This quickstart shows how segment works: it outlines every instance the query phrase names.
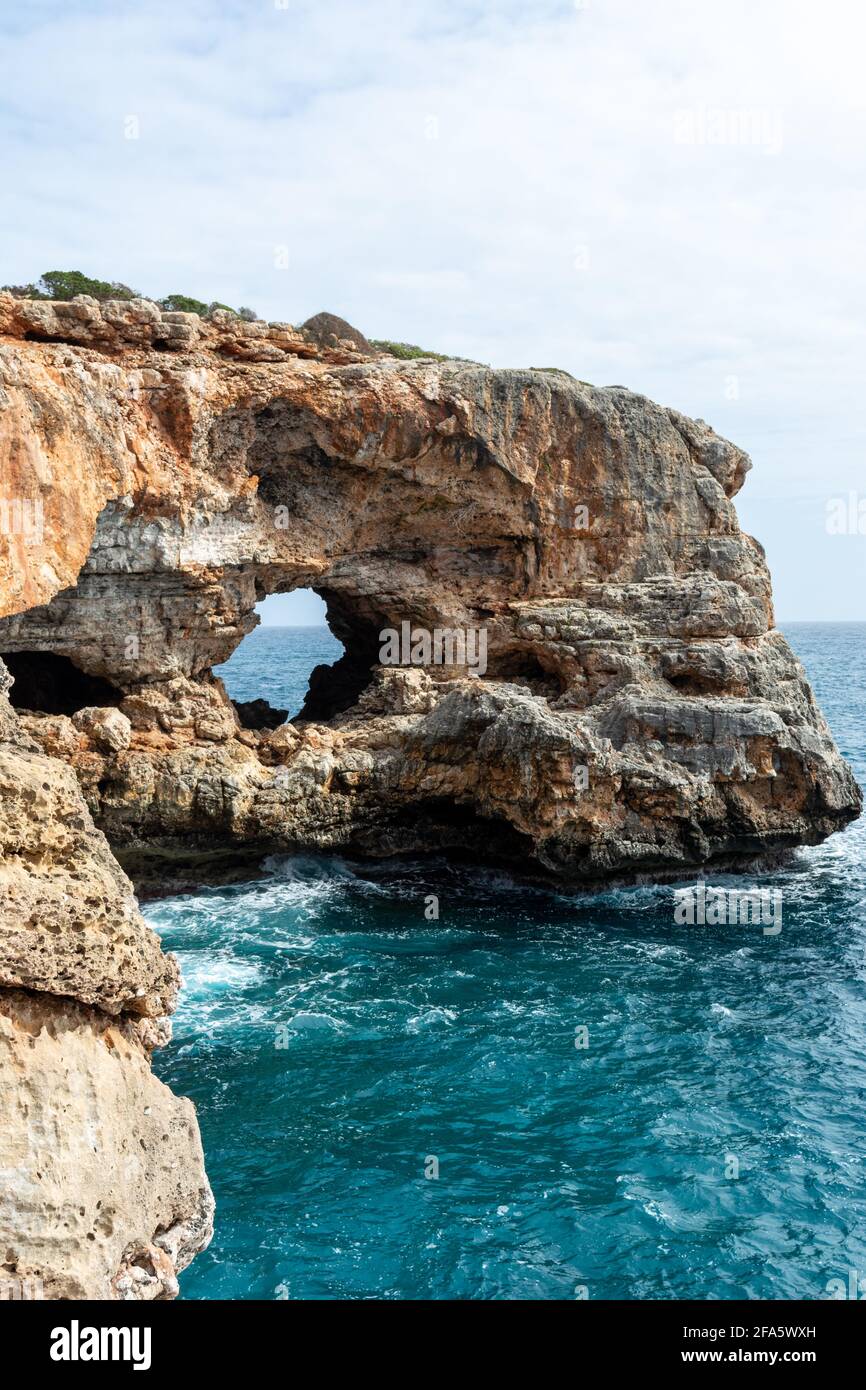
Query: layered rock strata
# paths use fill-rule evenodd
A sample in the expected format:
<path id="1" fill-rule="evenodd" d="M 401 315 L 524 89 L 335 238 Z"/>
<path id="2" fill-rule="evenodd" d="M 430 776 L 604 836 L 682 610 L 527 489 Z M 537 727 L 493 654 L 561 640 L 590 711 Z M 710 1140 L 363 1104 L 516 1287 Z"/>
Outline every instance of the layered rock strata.
<path id="1" fill-rule="evenodd" d="M 312 847 L 369 855 L 455 849 L 578 885 L 677 877 L 709 865 L 739 868 L 822 839 L 857 815 L 861 795 L 835 746 L 800 666 L 773 622 L 769 578 L 761 546 L 740 531 L 732 502 L 750 466 L 746 455 L 705 426 L 620 387 L 594 388 L 559 372 L 495 371 L 465 363 L 393 360 L 326 315 L 304 328 L 165 313 L 149 302 L 36 304 L 0 295 L 0 652 L 11 673 L 13 710 L 1 699 L 0 1066 L 3 1076 L 0 1235 L 8 1273 L 40 1277 L 54 1296 L 167 1296 L 181 1267 L 208 1238 L 210 1202 L 193 1113 L 154 1079 L 147 1064 L 178 986 L 174 966 L 142 921 L 120 862 L 143 888 L 249 873 L 266 853 Z M 314 674 L 302 717 L 290 724 L 257 700 L 235 708 L 213 671 L 254 627 L 257 600 L 298 587 L 317 589 L 346 654 Z M 443 663 L 385 665 L 382 633 L 441 634 Z M 483 662 L 462 660 L 457 637 L 483 634 Z"/>
<path id="2" fill-rule="evenodd" d="M 162 313 L 151 303 L 45 305 L 0 298 L 4 468 L 9 492 L 40 506 L 44 536 L 17 551 L 14 613 L 0 623 L 0 650 L 18 678 L 13 693 L 31 739 L 74 767 L 95 820 L 139 882 L 196 881 L 274 851 L 313 846 L 371 854 L 463 847 L 578 883 L 677 875 L 704 863 L 736 867 L 824 837 L 856 815 L 860 794 L 837 752 L 799 664 L 773 624 L 769 577 L 761 548 L 739 529 L 732 501 L 750 467 L 746 455 L 705 426 L 620 387 L 594 388 L 562 374 L 376 357 L 365 341 L 274 325 Z M 234 708 L 212 671 L 254 626 L 257 599 L 303 585 L 321 592 L 346 655 L 333 669 L 315 672 L 302 721 L 273 728 Z M 457 665 L 394 669 L 380 664 L 381 631 L 408 623 L 411 631 L 484 631 L 487 663 L 482 678 Z M 52 706 L 43 688 L 54 684 L 67 703 Z M 99 706 L 122 715 L 109 732 Z"/>
<path id="3" fill-rule="evenodd" d="M 0 1298 L 133 1299 L 173 1298 L 178 1292 L 177 1275 L 210 1239 L 213 1207 L 192 1103 L 174 1096 L 151 1072 L 151 1050 L 167 1039 L 179 982 L 177 966 L 139 914 L 132 887 L 93 821 L 73 769 L 29 736 L 8 702 L 12 680 L 0 661 Z M 45 534 L 37 506 L 46 478 L 27 438 L 9 419 L 10 398 L 0 389 L 3 444 L 0 453 L 0 613 L 16 612 L 33 582 L 40 593 L 55 591 L 71 539 L 61 528 Z M 48 483 L 60 493 L 76 493 L 74 466 Z M 35 395 L 27 408 L 40 413 L 42 405 Z"/>
<path id="4" fill-rule="evenodd" d="M 25 735 L 7 701 L 9 679 L 0 663 L 0 1132 L 0 1296 L 86 1299 L 175 1297 L 178 1274 L 210 1238 L 213 1207 L 192 1103 L 175 1097 L 151 1072 L 150 1052 L 169 1037 L 167 1015 L 173 1010 L 179 981 L 176 964 L 142 920 L 129 883 L 92 820 L 73 771 Z"/>

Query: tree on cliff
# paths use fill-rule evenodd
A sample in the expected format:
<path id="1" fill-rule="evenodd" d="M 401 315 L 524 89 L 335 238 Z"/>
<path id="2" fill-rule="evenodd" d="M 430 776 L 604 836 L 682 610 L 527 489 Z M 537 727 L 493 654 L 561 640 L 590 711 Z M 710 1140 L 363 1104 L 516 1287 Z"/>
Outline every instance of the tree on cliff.
<path id="1" fill-rule="evenodd" d="M 88 295 L 98 300 L 119 299 L 131 299 L 137 297 L 137 292 L 121 282 L 106 282 L 89 277 L 78 271 L 64 271 L 55 270 L 44 273 L 36 283 L 23 286 L 2 286 L 17 297 L 63 301 L 70 300 L 77 295 Z"/>
<path id="2" fill-rule="evenodd" d="M 37 282 L 24 285 L 5 285 L 0 288 L 18 298 L 60 301 L 68 301 L 79 295 L 87 295 L 99 301 L 122 299 L 127 300 L 140 297 L 139 292 L 120 282 L 102 281 L 85 275 L 79 271 L 65 271 L 53 270 L 43 274 Z M 244 306 L 237 310 L 216 301 L 208 303 L 182 294 L 172 294 L 156 301 L 165 310 L 195 313 L 204 317 L 216 309 L 223 309 L 248 321 L 256 321 L 256 311 Z"/>
<path id="3" fill-rule="evenodd" d="M 203 316 L 208 313 L 208 305 L 204 302 L 182 294 L 171 294 L 157 301 L 163 310 L 193 313 Z"/>
<path id="4" fill-rule="evenodd" d="M 160 307 L 166 310 L 194 313 L 204 317 L 218 309 L 224 310 L 247 321 L 255 321 L 258 317 L 255 311 L 247 307 L 242 307 L 237 310 L 227 305 L 217 301 L 207 303 L 182 294 L 171 294 L 157 301 Z"/>

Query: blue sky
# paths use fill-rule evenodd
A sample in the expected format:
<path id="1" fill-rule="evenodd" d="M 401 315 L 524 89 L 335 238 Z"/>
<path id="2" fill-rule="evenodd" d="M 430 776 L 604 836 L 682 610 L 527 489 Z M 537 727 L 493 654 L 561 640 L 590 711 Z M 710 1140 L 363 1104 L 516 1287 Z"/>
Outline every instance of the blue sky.
<path id="1" fill-rule="evenodd" d="M 866 619 L 866 535 L 826 533 L 827 503 L 852 491 L 865 498 L 866 395 L 862 387 L 866 324 L 866 86 L 861 78 L 866 14 L 847 0 L 732 0 L 715 5 L 684 0 L 570 0 L 524 3 L 255 0 L 119 2 L 31 0 L 1 15 L 0 133 L 4 173 L 2 282 L 29 280 L 48 268 L 78 268 L 158 296 L 172 291 L 254 307 L 263 316 L 298 322 L 322 308 L 342 314 L 371 336 L 401 338 L 499 365 L 560 366 L 597 384 L 622 383 L 706 420 L 751 452 L 755 467 L 738 502 L 741 521 L 769 551 L 779 619 Z"/>

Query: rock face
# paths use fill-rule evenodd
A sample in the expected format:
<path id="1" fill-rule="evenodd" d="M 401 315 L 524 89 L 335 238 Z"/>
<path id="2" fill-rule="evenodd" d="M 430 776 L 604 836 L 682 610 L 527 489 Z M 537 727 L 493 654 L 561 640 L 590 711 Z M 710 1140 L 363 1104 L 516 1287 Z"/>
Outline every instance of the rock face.
<path id="1" fill-rule="evenodd" d="M 179 980 L 176 964 L 142 920 L 129 883 L 94 824 L 72 769 L 28 739 L 12 713 L 6 693 L 10 680 L 0 662 L 0 1171 L 0 1283 L 5 1295 L 56 1298 L 166 1298 L 177 1294 L 176 1275 L 209 1240 L 213 1210 L 192 1103 L 175 1098 L 150 1072 L 150 1051 L 169 1037 L 167 1016 L 174 1007 Z M 67 751 L 45 738 L 54 755 Z"/>
<path id="2" fill-rule="evenodd" d="M 10 676 L 0 661 L 0 1235 L 0 1295 L 7 1297 L 152 1299 L 176 1296 L 177 1274 L 210 1239 L 213 1208 L 192 1104 L 173 1096 L 150 1072 L 151 1049 L 167 1039 L 178 986 L 178 969 L 141 917 L 129 882 L 93 821 L 69 761 L 84 738 L 109 755 L 129 745 L 132 729 L 117 708 L 78 707 L 74 720 L 45 715 L 38 740 L 29 737 L 9 704 Z M 76 475 L 45 475 L 46 460 L 31 455 L 29 435 L 8 431 L 10 399 L 0 388 L 2 445 L 0 522 L 0 613 L 15 612 L 33 586 L 38 594 L 54 591 L 75 540 L 60 529 L 45 535 L 37 502 L 43 485 L 53 489 L 56 507 L 76 494 Z M 50 405 L 34 397 L 29 405 L 51 431 Z M 66 696 L 62 674 L 42 687 L 52 699 Z M 110 687 L 85 682 L 92 695 Z"/>
<path id="3" fill-rule="evenodd" d="M 0 442 L 11 493 L 40 506 L 42 536 L 18 539 L 16 612 L 0 622 L 0 653 L 25 666 L 11 694 L 30 738 L 74 767 L 96 823 L 139 883 L 188 882 L 238 870 L 266 852 L 312 846 L 375 854 L 457 847 L 580 884 L 680 875 L 702 864 L 738 867 L 824 837 L 856 815 L 861 799 L 788 645 L 773 625 L 769 578 L 760 546 L 740 531 L 732 503 L 750 465 L 746 455 L 705 426 L 619 387 L 593 388 L 555 371 L 495 371 L 466 364 L 374 358 L 347 338 L 267 324 L 182 319 L 147 304 L 44 306 L 0 298 L 2 413 Z M 287 727 L 236 710 L 211 672 L 255 625 L 254 603 L 268 593 L 302 586 L 321 592 L 345 657 L 314 675 L 301 722 Z M 484 669 L 444 643 L 445 664 L 382 665 L 382 632 L 484 637 Z M 65 662 L 64 711 L 40 705 L 40 663 Z M 108 722 L 94 706 L 95 681 L 125 718 Z"/>
<path id="4" fill-rule="evenodd" d="M 375 356 L 375 351 L 364 335 L 343 319 L 330 313 L 322 312 L 313 316 L 302 325 L 302 331 L 307 339 L 320 347 L 339 347 L 344 345 L 363 354 Z"/>
<path id="5" fill-rule="evenodd" d="M 162 312 L 150 302 L 41 304 L 0 296 L 0 648 L 15 682 L 0 698 L 0 1080 L 3 1090 L 1 1234 L 8 1274 L 39 1278 L 54 1296 L 171 1296 L 176 1273 L 208 1239 L 211 1206 L 192 1109 L 160 1087 L 147 1066 L 177 988 L 176 969 L 142 921 L 120 862 L 142 887 L 246 874 L 265 853 L 318 846 L 374 856 L 452 848 L 579 885 L 682 876 L 706 865 L 740 868 L 825 837 L 857 815 L 861 799 L 792 653 L 773 623 L 769 578 L 760 546 L 740 531 L 732 503 L 750 462 L 708 427 L 619 387 L 594 388 L 555 371 L 494 371 L 466 364 L 380 357 L 344 322 L 322 314 L 303 327 Z M 288 725 L 262 699 L 235 708 L 212 671 L 255 625 L 257 600 L 299 586 L 318 590 L 346 654 L 313 674 L 302 718 Z"/>
<path id="6" fill-rule="evenodd" d="M 0 1162 L 4 1177 L 0 1198 L 0 1242 L 5 1253 L 4 1280 L 42 1289 L 45 1299 L 173 1298 L 178 1292 L 176 1275 L 210 1239 L 212 1210 L 193 1104 L 177 1098 L 151 1074 L 146 1036 L 137 1025 L 53 996 L 2 990 L 0 994 Z"/>

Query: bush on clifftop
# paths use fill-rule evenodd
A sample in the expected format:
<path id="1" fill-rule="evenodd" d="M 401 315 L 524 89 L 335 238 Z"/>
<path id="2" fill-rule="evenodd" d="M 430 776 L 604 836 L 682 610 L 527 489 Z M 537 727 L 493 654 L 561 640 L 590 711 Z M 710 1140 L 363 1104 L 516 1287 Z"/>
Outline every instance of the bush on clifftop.
<path id="1" fill-rule="evenodd" d="M 0 288 L 18 298 L 59 301 L 68 301 L 79 295 L 85 295 L 100 301 L 121 299 L 126 300 L 140 297 L 139 292 L 120 282 L 102 281 L 85 275 L 79 271 L 54 271 L 45 272 L 37 282 L 24 285 L 5 285 Z M 248 321 L 257 320 L 256 311 L 244 306 L 237 310 L 216 301 L 209 303 L 181 294 L 172 294 L 156 301 L 162 309 L 195 313 L 203 317 L 215 309 L 223 309 Z"/>
<path id="2" fill-rule="evenodd" d="M 3 288 L 17 297 L 61 301 L 70 300 L 77 295 L 88 295 L 98 300 L 119 299 L 131 299 L 137 297 L 137 292 L 121 282 L 107 282 L 91 278 L 78 271 L 63 271 L 55 270 L 44 273 L 36 283 L 23 286 L 4 286 Z"/>
<path id="3" fill-rule="evenodd" d="M 43 273 L 37 282 L 24 285 L 3 285 L 0 289 L 18 298 L 59 301 L 69 301 L 80 294 L 101 301 L 116 299 L 127 300 L 140 297 L 139 292 L 120 282 L 109 282 L 96 279 L 74 270 L 66 271 L 55 270 Z M 319 329 L 324 335 L 356 337 L 362 351 L 371 347 L 401 360 L 428 359 L 439 361 L 467 361 L 471 360 L 424 349 L 417 345 L 387 340 L 367 340 L 343 320 L 328 314 L 319 314 L 307 321 L 304 328 Z M 259 315 L 251 308 L 242 305 L 238 310 L 217 301 L 207 302 L 179 293 L 173 293 L 155 301 L 163 310 L 196 314 L 204 318 L 216 310 L 223 310 L 249 322 L 256 321 Z"/>
<path id="4" fill-rule="evenodd" d="M 438 361 L 454 361 L 471 362 L 476 365 L 473 360 L 424 349 L 417 345 L 387 340 L 378 340 L 372 339 L 370 344 L 381 351 L 401 360 L 430 359 Z"/>

